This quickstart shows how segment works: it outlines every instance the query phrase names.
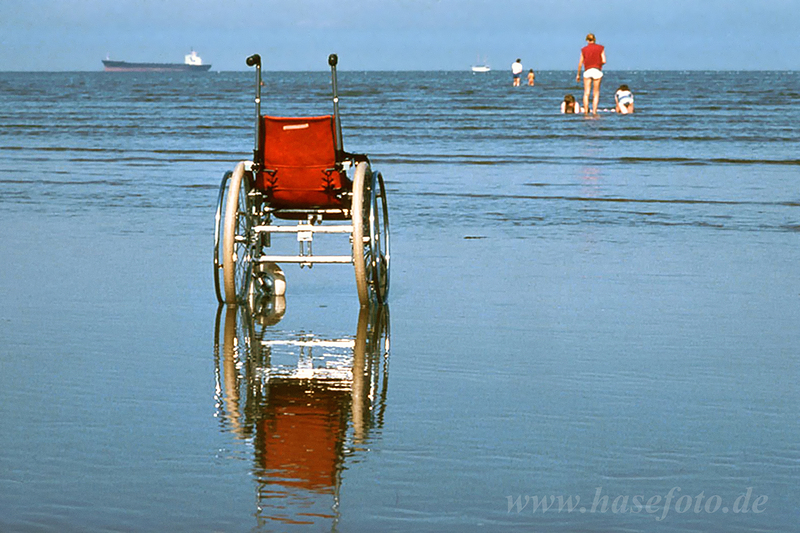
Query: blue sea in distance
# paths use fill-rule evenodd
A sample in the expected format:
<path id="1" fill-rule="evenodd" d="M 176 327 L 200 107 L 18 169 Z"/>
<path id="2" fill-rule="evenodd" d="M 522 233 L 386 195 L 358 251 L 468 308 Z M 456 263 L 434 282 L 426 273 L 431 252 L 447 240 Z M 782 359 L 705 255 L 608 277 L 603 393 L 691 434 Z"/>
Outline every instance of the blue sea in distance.
<path id="1" fill-rule="evenodd" d="M 253 72 L 194 75 L 105 73 L 0 73 L 0 508 L 0 532 L 497 531 L 790 532 L 800 523 L 800 171 L 800 72 L 606 72 L 599 107 L 613 108 L 613 91 L 624 82 L 635 94 L 635 115 L 561 116 L 558 106 L 567 92 L 581 97 L 572 72 L 537 71 L 535 87 L 512 88 L 508 72 L 351 72 L 339 75 L 345 149 L 367 153 L 387 180 L 392 246 L 391 312 L 360 314 L 352 266 L 286 267 L 287 298 L 255 316 L 240 308 L 217 308 L 212 277 L 213 221 L 221 175 L 253 152 Z M 281 116 L 328 114 L 331 110 L 329 73 L 265 73 L 262 112 Z M 285 376 L 325 371 L 327 379 L 293 381 Z"/>

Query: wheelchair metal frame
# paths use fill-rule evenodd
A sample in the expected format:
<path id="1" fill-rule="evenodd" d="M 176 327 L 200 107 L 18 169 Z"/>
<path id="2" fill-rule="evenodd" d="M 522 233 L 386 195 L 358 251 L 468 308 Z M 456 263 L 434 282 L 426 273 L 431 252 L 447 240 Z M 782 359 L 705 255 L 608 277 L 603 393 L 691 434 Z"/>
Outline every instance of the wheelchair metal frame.
<path id="1" fill-rule="evenodd" d="M 372 170 L 368 156 L 348 153 L 343 150 L 336 67 L 339 59 L 334 53 L 327 59 L 331 68 L 335 137 L 336 170 L 352 175 L 350 190 L 341 194 L 341 208 L 289 208 L 271 205 L 268 194 L 256 187 L 256 175 L 263 169 L 261 97 L 261 58 L 257 54 L 247 58 L 247 64 L 256 70 L 255 121 L 256 125 L 253 161 L 243 161 L 224 175 L 220 187 L 215 218 L 214 271 L 215 290 L 219 303 L 234 304 L 251 301 L 259 291 L 282 296 L 286 289 L 285 275 L 278 264 L 290 262 L 307 268 L 317 264 L 353 264 L 359 301 L 362 306 L 388 302 L 390 255 L 388 205 L 382 173 Z M 350 255 L 314 255 L 312 245 L 315 234 L 346 234 L 350 241 Z M 295 234 L 299 247 L 298 254 L 269 254 L 264 251 L 271 246 L 273 235 Z M 278 223 L 285 220 L 293 220 L 295 224 Z"/>

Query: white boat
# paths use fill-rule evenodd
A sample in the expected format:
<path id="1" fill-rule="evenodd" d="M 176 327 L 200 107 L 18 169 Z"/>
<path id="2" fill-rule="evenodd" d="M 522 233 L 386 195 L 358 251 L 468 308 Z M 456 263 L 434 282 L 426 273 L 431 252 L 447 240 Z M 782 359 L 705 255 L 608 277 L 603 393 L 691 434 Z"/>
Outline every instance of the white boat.
<path id="1" fill-rule="evenodd" d="M 481 73 L 490 72 L 491 69 L 485 57 L 481 64 L 479 57 L 475 65 L 471 67 L 472 72 L 477 73 Z"/>

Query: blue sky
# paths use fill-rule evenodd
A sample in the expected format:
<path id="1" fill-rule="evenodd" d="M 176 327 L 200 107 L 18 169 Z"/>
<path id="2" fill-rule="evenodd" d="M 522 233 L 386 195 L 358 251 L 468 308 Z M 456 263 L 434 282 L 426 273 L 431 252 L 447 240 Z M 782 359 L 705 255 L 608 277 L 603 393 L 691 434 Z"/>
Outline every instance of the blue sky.
<path id="1" fill-rule="evenodd" d="M 133 61 L 180 62 L 192 47 L 216 70 L 247 70 L 243 58 L 254 52 L 261 53 L 269 70 L 325 70 L 328 53 L 339 53 L 341 70 L 463 70 L 484 57 L 494 69 L 506 69 L 519 56 L 527 69 L 575 69 L 586 32 L 593 32 L 607 49 L 608 69 L 737 70 L 800 70 L 800 54 L 796 53 L 800 0 L 325 0 L 0 0 L 0 71 L 101 70 L 104 57 Z"/>

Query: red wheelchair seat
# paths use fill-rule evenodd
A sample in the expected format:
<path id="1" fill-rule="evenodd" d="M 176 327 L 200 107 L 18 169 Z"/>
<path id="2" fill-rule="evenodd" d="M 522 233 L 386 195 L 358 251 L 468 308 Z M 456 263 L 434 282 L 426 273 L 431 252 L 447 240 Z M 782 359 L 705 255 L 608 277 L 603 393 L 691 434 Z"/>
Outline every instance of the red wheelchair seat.
<path id="1" fill-rule="evenodd" d="M 263 156 L 263 164 L 256 177 L 255 187 L 265 192 L 269 205 L 276 208 L 305 209 L 345 208 L 341 193 L 350 189 L 350 181 L 337 163 L 334 118 L 330 115 L 316 117 L 292 118 L 262 116 L 260 145 Z"/>

